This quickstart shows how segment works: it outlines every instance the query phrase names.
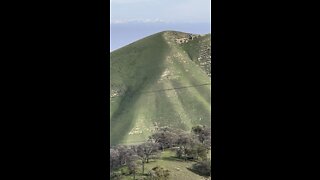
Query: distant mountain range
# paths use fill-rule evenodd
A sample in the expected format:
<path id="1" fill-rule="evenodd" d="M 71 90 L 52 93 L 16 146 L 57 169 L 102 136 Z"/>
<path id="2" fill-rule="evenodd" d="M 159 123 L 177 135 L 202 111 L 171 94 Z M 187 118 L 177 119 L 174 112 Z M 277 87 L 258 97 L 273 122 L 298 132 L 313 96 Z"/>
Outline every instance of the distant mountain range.
<path id="1" fill-rule="evenodd" d="M 110 122 L 111 126 L 111 144 L 130 144 L 142 142 L 157 128 L 163 126 L 169 126 L 186 130 L 190 130 L 192 126 L 199 124 L 207 125 L 211 125 L 211 34 L 202 35 L 186 33 L 175 31 L 164 31 L 144 38 L 112 52 L 110 61 L 111 69 L 111 80 L 110 84 L 111 90 L 110 98 L 111 104 Z"/>

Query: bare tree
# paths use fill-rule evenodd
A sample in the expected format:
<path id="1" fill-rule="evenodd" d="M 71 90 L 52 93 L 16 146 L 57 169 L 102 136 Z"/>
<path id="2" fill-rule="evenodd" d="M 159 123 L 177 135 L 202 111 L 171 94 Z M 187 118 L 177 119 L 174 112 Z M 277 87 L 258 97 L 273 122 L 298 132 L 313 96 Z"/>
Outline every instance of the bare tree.
<path id="1" fill-rule="evenodd" d="M 159 144 L 162 150 L 163 150 L 166 148 L 170 148 L 174 146 L 177 143 L 179 131 L 172 128 L 167 127 L 163 127 L 161 128 L 149 138 L 151 141 Z"/>
<path id="2" fill-rule="evenodd" d="M 197 140 L 191 134 L 187 133 L 183 133 L 179 135 L 178 143 L 179 149 L 178 148 L 177 153 L 178 157 L 182 157 L 183 156 L 185 161 L 186 161 L 188 156 L 193 153 L 192 152 L 193 146 L 198 142 L 196 142 Z"/>
<path id="3" fill-rule="evenodd" d="M 110 170 L 112 171 L 114 169 L 119 167 L 120 165 L 119 157 L 119 153 L 117 149 L 115 148 L 111 148 L 110 151 Z"/>
<path id="4" fill-rule="evenodd" d="M 136 175 L 139 165 L 137 162 L 137 157 L 135 156 L 131 156 L 128 161 L 127 166 L 131 174 L 133 174 L 133 179 L 135 179 Z"/>
<path id="5" fill-rule="evenodd" d="M 148 163 L 150 159 L 157 157 L 157 155 L 159 152 L 159 145 L 156 143 L 148 142 L 137 146 L 134 148 L 136 153 L 141 161 L 142 165 L 142 172 L 144 175 L 144 167 L 145 163 Z"/>
<path id="6" fill-rule="evenodd" d="M 118 150 L 119 156 L 119 162 L 121 166 L 124 165 L 126 165 L 127 157 L 129 152 L 128 151 L 128 147 L 124 146 L 117 146 L 116 149 Z"/>
<path id="7" fill-rule="evenodd" d="M 193 126 L 192 131 L 195 135 L 196 134 L 200 142 L 203 143 L 206 141 L 210 140 L 211 142 L 211 128 L 205 126 L 199 125 L 194 127 Z"/>

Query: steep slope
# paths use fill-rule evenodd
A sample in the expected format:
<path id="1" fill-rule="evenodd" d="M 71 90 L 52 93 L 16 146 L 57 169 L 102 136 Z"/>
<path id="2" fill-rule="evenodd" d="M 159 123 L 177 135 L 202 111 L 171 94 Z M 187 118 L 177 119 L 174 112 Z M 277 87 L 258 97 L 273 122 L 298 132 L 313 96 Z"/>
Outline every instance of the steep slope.
<path id="1" fill-rule="evenodd" d="M 159 126 L 171 126 L 183 129 L 189 129 L 194 125 L 199 124 L 210 125 L 211 121 L 211 114 L 210 110 L 211 102 L 211 68 L 209 68 L 211 61 L 211 56 L 210 52 L 211 44 L 211 35 L 202 36 L 179 32 L 171 31 L 165 31 L 145 38 L 115 51 L 111 53 L 111 58 L 110 62 L 111 68 L 111 95 L 110 93 L 111 107 L 110 121 L 111 127 L 111 144 L 126 143 L 124 144 L 137 143 L 143 141 Z"/>

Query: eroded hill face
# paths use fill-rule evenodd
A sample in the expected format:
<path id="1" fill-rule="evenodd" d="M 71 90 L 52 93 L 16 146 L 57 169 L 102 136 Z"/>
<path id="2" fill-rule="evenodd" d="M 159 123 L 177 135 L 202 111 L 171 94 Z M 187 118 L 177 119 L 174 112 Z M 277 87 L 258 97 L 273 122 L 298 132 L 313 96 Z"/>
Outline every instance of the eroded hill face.
<path id="1" fill-rule="evenodd" d="M 203 35 L 192 34 L 179 32 L 165 32 L 164 35 L 165 36 L 167 41 L 171 43 L 173 41 L 177 44 L 182 47 L 183 50 L 187 52 L 189 58 L 202 68 L 207 74 L 207 75 L 211 77 L 211 34 Z"/>
<path id="2" fill-rule="evenodd" d="M 211 50 L 211 35 L 197 35 L 179 32 L 167 31 L 150 36 L 111 53 L 111 80 L 110 84 L 111 90 L 110 98 L 111 102 L 111 112 L 110 116 L 111 132 L 111 143 L 114 144 L 124 143 L 129 144 L 144 141 L 158 126 L 170 126 L 187 130 L 197 124 L 211 125 Z"/>

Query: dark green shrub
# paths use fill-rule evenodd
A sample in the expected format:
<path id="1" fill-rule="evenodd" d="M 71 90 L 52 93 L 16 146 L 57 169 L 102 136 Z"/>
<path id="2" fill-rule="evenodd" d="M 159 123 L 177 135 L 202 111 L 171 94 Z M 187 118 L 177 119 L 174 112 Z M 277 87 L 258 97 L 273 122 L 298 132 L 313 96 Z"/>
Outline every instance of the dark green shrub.
<path id="1" fill-rule="evenodd" d="M 196 172 L 201 175 L 206 176 L 210 176 L 211 174 L 211 161 L 205 160 L 207 161 L 201 161 L 197 163 L 192 166 L 192 170 Z"/>

